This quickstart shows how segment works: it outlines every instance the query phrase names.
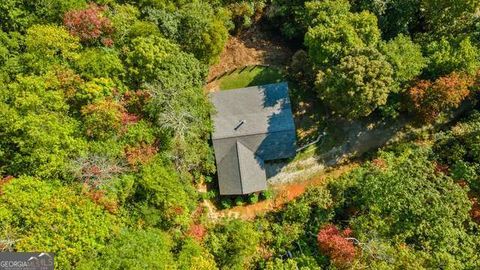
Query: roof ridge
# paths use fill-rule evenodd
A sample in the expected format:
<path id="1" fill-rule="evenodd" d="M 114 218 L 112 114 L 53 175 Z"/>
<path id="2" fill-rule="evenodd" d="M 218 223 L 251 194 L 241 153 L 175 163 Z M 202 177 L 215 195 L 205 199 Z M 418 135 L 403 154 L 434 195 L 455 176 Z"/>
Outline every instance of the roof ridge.
<path id="1" fill-rule="evenodd" d="M 225 137 L 213 138 L 213 136 L 212 135 L 212 140 L 220 140 L 225 139 L 238 138 L 251 136 L 267 134 L 271 134 L 276 133 L 288 131 L 295 131 L 295 128 L 286 128 L 282 129 L 273 131 L 268 131 L 259 133 L 245 134 L 246 135 L 231 136 Z"/>
<path id="2" fill-rule="evenodd" d="M 243 195 L 245 192 L 243 184 L 244 181 L 242 172 L 244 168 L 243 168 L 241 160 L 242 161 L 243 160 L 242 156 L 239 155 L 245 151 L 240 148 L 242 148 L 246 149 L 252 156 L 254 158 L 259 158 L 253 151 L 241 142 L 238 140 L 236 140 L 236 143 L 235 143 L 237 151 L 237 155 L 238 167 L 240 179 L 240 188 Z"/>
<path id="3" fill-rule="evenodd" d="M 242 144 L 237 139 L 235 145 L 236 150 L 237 158 L 238 169 L 240 182 L 240 188 L 242 195 L 244 192 L 242 177 L 242 174 L 240 158 L 239 153 L 239 145 L 244 145 Z"/>

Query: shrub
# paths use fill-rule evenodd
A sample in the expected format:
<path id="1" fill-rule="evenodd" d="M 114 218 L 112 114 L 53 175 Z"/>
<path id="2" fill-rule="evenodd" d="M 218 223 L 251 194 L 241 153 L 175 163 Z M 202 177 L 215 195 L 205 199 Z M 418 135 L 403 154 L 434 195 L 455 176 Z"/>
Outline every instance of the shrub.
<path id="1" fill-rule="evenodd" d="M 259 195 L 256 193 L 252 193 L 254 194 L 250 194 L 248 198 L 249 202 L 249 203 L 254 204 L 258 202 L 259 200 Z"/>
<path id="2" fill-rule="evenodd" d="M 221 200 L 221 204 L 222 208 L 227 209 L 231 208 L 232 206 L 232 200 L 229 198 L 224 198 L 222 199 Z"/>
<path id="3" fill-rule="evenodd" d="M 273 199 L 274 195 L 274 194 L 273 190 L 268 189 L 266 190 L 261 192 L 261 195 L 263 199 L 268 200 Z"/>
<path id="4" fill-rule="evenodd" d="M 234 201 L 236 206 L 243 206 L 245 204 L 244 200 L 242 196 L 237 196 Z"/>

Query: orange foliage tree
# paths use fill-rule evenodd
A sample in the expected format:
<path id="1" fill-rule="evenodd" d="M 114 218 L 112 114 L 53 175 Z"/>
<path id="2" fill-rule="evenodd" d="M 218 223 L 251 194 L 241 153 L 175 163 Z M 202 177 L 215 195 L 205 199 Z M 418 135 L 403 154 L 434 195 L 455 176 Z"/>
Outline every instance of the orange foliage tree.
<path id="1" fill-rule="evenodd" d="M 466 75 L 454 72 L 446 76 L 439 78 L 433 82 L 424 80 L 419 81 L 407 91 L 407 95 L 409 103 L 408 106 L 409 110 L 417 116 L 421 122 L 433 122 L 440 114 L 446 110 L 458 108 L 462 101 L 466 99 L 471 92 L 469 88 L 474 84 L 474 79 Z"/>

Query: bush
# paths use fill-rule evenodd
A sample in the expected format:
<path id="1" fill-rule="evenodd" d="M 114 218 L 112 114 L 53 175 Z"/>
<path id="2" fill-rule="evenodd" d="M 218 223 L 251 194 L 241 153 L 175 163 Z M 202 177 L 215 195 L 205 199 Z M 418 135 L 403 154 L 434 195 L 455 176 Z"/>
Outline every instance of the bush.
<path id="1" fill-rule="evenodd" d="M 221 199 L 221 204 L 222 208 L 227 209 L 232 208 L 232 200 L 229 198 L 225 198 Z"/>
<path id="2" fill-rule="evenodd" d="M 250 194 L 248 198 L 249 202 L 249 203 L 254 204 L 258 202 L 259 200 L 259 195 L 256 193 L 252 193 L 254 194 Z"/>
<path id="3" fill-rule="evenodd" d="M 215 190 L 211 190 L 207 192 L 200 193 L 201 198 L 204 200 L 211 200 L 218 196 L 218 194 Z M 223 203 L 222 204 L 223 206 Z"/>
<path id="4" fill-rule="evenodd" d="M 261 192 L 261 197 L 266 200 L 268 200 L 273 199 L 274 195 L 274 194 L 273 190 L 269 189 L 266 190 Z"/>
<path id="5" fill-rule="evenodd" d="M 234 201 L 236 206 L 243 206 L 245 204 L 244 199 L 242 196 L 237 196 Z"/>

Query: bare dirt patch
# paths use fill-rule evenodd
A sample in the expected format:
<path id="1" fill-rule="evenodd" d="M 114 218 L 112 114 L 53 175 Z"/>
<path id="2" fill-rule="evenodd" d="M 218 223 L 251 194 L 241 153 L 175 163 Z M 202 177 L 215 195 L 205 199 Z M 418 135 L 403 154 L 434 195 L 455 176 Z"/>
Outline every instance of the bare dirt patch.
<path id="1" fill-rule="evenodd" d="M 277 210 L 283 207 L 287 203 L 302 195 L 308 188 L 308 187 L 322 185 L 326 183 L 327 179 L 332 178 L 336 178 L 356 167 L 355 163 L 337 167 L 329 172 L 316 175 L 306 180 L 287 184 L 273 185 L 272 188 L 276 195 L 273 199 L 260 202 L 255 204 L 243 206 L 238 206 L 231 209 L 225 210 L 219 212 L 220 216 L 239 218 L 249 220 L 253 219 L 257 216 L 264 213 Z"/>
<path id="2" fill-rule="evenodd" d="M 218 64 L 211 66 L 207 81 L 210 81 L 210 79 L 223 73 L 223 72 L 250 65 L 269 65 L 279 67 L 285 66 L 291 58 L 292 52 L 281 38 L 279 33 L 273 33 L 265 30 L 260 23 L 234 36 L 230 37 L 220 57 Z M 215 80 L 207 85 L 208 91 L 214 91 L 218 86 Z"/>

